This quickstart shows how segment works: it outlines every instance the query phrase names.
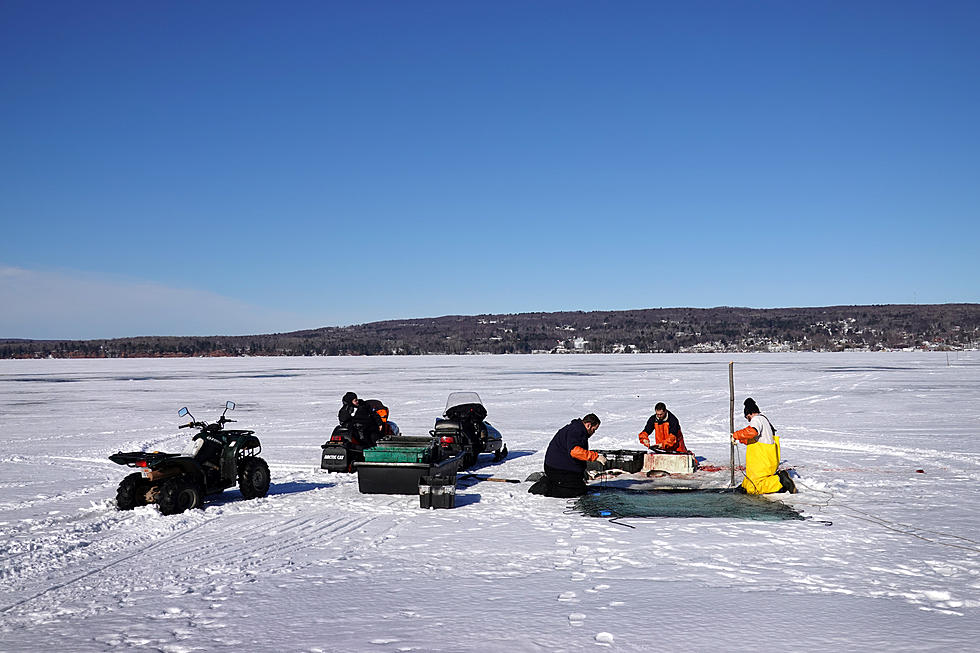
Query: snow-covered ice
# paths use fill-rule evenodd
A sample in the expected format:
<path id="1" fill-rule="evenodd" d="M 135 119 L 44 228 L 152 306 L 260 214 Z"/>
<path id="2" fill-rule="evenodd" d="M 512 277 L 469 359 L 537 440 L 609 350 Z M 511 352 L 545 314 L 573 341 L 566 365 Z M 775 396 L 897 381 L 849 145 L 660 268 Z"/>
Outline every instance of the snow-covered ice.
<path id="1" fill-rule="evenodd" d="M 521 356 L 0 361 L 0 650 L 332 651 L 820 650 L 975 650 L 980 621 L 980 353 L 892 353 L 829 354 Z M 528 483 L 461 482 L 453 510 L 420 510 L 418 497 L 358 494 L 356 476 L 320 473 L 319 453 L 345 390 L 385 400 L 405 436 L 427 434 L 451 390 L 477 390 L 512 454 L 496 466 L 485 455 L 477 474 L 522 480 L 542 466 L 544 448 L 557 428 L 591 411 L 604 420 L 591 445 L 597 448 L 638 448 L 636 436 L 657 401 L 664 401 L 680 417 L 688 446 L 711 462 L 728 463 L 728 360 L 734 359 L 737 402 L 752 395 L 779 429 L 785 460 L 797 470 L 800 494 L 775 497 L 803 511 L 808 520 L 772 522 L 669 518 L 612 522 L 568 511 L 570 502 L 526 494 Z M 153 505 L 122 513 L 113 508 L 114 487 L 130 471 L 107 460 L 117 450 L 181 451 L 187 440 L 176 411 L 186 404 L 198 419 L 213 420 L 227 399 L 237 401 L 236 427 L 256 429 L 273 476 L 269 497 L 246 502 L 232 489 L 204 509 L 164 518 Z"/>

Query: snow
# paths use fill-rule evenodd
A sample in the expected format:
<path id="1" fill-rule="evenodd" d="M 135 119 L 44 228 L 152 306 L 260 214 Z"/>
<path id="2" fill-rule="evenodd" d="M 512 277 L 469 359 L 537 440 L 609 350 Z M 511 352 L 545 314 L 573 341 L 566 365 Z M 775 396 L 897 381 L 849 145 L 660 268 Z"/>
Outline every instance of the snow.
<path id="1" fill-rule="evenodd" d="M 0 650 L 98 651 L 403 651 L 754 650 L 974 650 L 980 627 L 980 355 L 895 352 L 833 354 L 639 355 L 0 361 Z M 806 521 L 665 518 L 607 521 L 569 511 L 570 502 L 527 494 L 528 483 L 460 482 L 453 510 L 420 510 L 417 496 L 360 495 L 355 476 L 319 472 L 319 455 L 345 390 L 385 400 L 405 436 L 426 434 L 452 390 L 477 391 L 512 454 L 498 465 L 484 455 L 478 475 L 522 480 L 542 466 L 544 449 L 554 432 L 573 418 L 595 411 L 604 421 L 591 443 L 595 448 L 639 448 L 636 438 L 655 402 L 664 400 L 681 421 L 688 446 L 711 462 L 728 463 L 728 361 L 734 358 L 737 402 L 752 395 L 779 429 L 784 457 L 796 470 L 800 494 L 774 497 L 803 511 Z M 116 450 L 180 451 L 187 442 L 176 411 L 186 405 L 198 419 L 216 419 L 226 399 L 237 402 L 234 427 L 256 429 L 273 476 L 269 497 L 246 502 L 232 489 L 204 509 L 164 518 L 153 505 L 122 513 L 113 507 L 114 488 L 129 470 L 106 460 Z"/>

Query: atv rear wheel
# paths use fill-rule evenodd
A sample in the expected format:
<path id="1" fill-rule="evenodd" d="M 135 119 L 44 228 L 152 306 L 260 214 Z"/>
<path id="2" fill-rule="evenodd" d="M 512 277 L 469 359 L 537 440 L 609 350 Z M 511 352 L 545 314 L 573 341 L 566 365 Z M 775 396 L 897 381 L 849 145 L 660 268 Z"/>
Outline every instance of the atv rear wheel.
<path id="1" fill-rule="evenodd" d="M 203 500 L 203 490 L 200 485 L 185 476 L 181 475 L 167 479 L 161 483 L 157 503 L 162 514 L 167 515 L 178 514 L 187 510 L 201 507 Z"/>
<path id="2" fill-rule="evenodd" d="M 239 468 L 238 482 L 241 493 L 245 499 L 250 499 L 264 497 L 268 492 L 270 481 L 270 475 L 268 465 L 261 457 L 250 457 L 242 461 Z"/>
<path id="3" fill-rule="evenodd" d="M 136 507 L 146 505 L 145 493 L 148 488 L 144 481 L 141 473 L 137 472 L 126 476 L 119 484 L 116 495 L 116 504 L 118 509 L 123 510 L 130 510 Z"/>

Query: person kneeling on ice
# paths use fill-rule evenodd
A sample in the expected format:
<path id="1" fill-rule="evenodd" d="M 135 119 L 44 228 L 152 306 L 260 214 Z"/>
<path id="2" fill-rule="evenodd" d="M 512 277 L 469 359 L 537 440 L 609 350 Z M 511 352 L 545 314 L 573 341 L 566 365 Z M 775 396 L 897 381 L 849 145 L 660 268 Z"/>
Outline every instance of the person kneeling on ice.
<path id="1" fill-rule="evenodd" d="M 668 452 L 687 453 L 679 421 L 676 416 L 667 410 L 666 405 L 662 402 L 655 404 L 655 412 L 648 420 L 643 430 L 638 435 L 640 443 L 649 448 L 658 448 Z M 652 445 L 650 438 L 651 434 L 655 437 Z"/>
<path id="2" fill-rule="evenodd" d="M 777 470 L 781 456 L 779 438 L 775 435 L 776 431 L 767 417 L 762 414 L 756 403 L 751 397 L 744 401 L 744 415 L 750 425 L 732 434 L 734 439 L 746 445 L 745 458 L 745 477 L 738 491 L 749 494 L 760 494 L 784 492 L 796 493 L 795 484 L 785 470 Z"/>
<path id="3" fill-rule="evenodd" d="M 544 476 L 529 489 L 530 493 L 559 498 L 569 498 L 583 495 L 588 491 L 585 482 L 586 463 L 594 460 L 604 465 L 607 461 L 605 456 L 588 449 L 588 440 L 596 431 L 600 424 L 599 418 L 591 413 L 580 419 L 575 419 L 556 433 L 549 444 L 544 460 Z"/>

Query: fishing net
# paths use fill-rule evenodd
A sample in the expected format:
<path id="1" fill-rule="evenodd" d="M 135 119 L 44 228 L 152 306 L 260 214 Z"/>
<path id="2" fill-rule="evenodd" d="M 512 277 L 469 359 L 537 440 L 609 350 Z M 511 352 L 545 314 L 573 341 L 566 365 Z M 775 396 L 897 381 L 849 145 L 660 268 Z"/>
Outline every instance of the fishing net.
<path id="1" fill-rule="evenodd" d="M 601 488 L 577 499 L 572 508 L 590 517 L 616 518 L 681 517 L 746 519 L 763 521 L 804 520 L 801 512 L 779 501 L 757 496 L 737 494 L 729 490 L 641 491 L 632 491 L 615 488 Z"/>

